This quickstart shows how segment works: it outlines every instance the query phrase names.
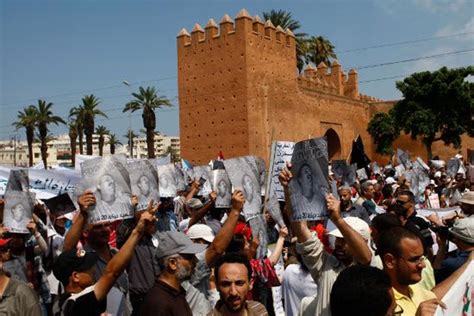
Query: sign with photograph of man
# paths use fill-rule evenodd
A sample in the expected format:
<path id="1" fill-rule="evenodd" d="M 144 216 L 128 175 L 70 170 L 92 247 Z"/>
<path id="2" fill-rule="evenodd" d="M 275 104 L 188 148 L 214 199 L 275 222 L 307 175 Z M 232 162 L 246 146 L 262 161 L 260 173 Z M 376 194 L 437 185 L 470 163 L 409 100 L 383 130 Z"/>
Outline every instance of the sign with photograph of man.
<path id="1" fill-rule="evenodd" d="M 158 174 L 159 180 L 159 193 L 160 197 L 175 197 L 177 192 L 176 185 L 176 175 L 175 166 L 172 164 L 168 164 L 166 165 L 161 165 L 157 167 Z"/>
<path id="2" fill-rule="evenodd" d="M 135 160 L 127 164 L 127 170 L 130 176 L 131 188 L 133 194 L 137 195 L 138 201 L 137 210 L 141 210 L 146 209 L 150 201 L 158 202 L 160 197 L 159 193 L 158 184 L 158 176 L 157 172 L 152 163 L 147 160 Z"/>
<path id="3" fill-rule="evenodd" d="M 96 198 L 96 204 L 93 208 L 89 220 L 90 223 L 94 223 L 112 221 L 133 217 L 133 210 L 131 204 L 131 193 L 130 178 L 126 168 L 126 157 L 123 155 L 112 155 L 85 161 L 81 165 L 83 180 L 81 185 L 82 191 L 91 190 L 94 194 Z"/>
<path id="4" fill-rule="evenodd" d="M 215 208 L 230 208 L 231 206 L 232 190 L 231 183 L 226 171 L 223 169 L 219 169 L 217 170 L 212 170 L 211 175 L 212 173 L 212 187 L 213 191 L 217 193 L 217 196 L 215 202 Z"/>
<path id="5" fill-rule="evenodd" d="M 348 186 L 352 186 L 356 181 L 356 164 L 348 165 L 347 164 L 345 160 L 333 160 L 331 165 L 331 169 L 334 174 L 335 178 L 340 181 L 343 185 Z"/>
<path id="6" fill-rule="evenodd" d="M 460 167 L 461 161 L 457 158 L 451 158 L 447 163 L 447 169 L 446 171 L 449 176 L 454 177 L 458 172 Z"/>
<path id="7" fill-rule="evenodd" d="M 269 166 L 269 170 L 267 184 L 267 196 L 274 196 L 280 201 L 285 201 L 284 192 L 279 180 L 279 174 L 284 167 L 285 167 L 287 163 L 291 162 L 291 156 L 292 156 L 295 143 L 286 141 L 274 141 L 272 144 L 271 153 L 271 157 Z"/>
<path id="8" fill-rule="evenodd" d="M 253 168 L 253 166 L 249 165 L 249 160 L 244 157 L 232 158 L 224 161 L 225 168 L 232 184 L 234 190 L 238 189 L 243 191 L 245 201 L 243 209 L 246 221 L 256 215 L 261 213 L 261 204 L 260 185 Z"/>
<path id="9" fill-rule="evenodd" d="M 397 162 L 403 165 L 405 169 L 409 169 L 412 167 L 412 163 L 411 161 L 408 153 L 399 148 L 397 148 Z"/>
<path id="10" fill-rule="evenodd" d="M 10 233 L 29 233 L 29 230 L 27 228 L 27 224 L 31 221 L 35 198 L 35 194 L 31 192 L 17 191 L 10 190 L 5 193 L 5 204 L 3 214 L 3 225 L 8 228 Z"/>
<path id="11" fill-rule="evenodd" d="M 266 256 L 267 252 L 268 241 L 267 226 L 264 218 L 262 214 L 258 214 L 258 215 L 253 217 L 249 220 L 249 224 L 252 230 L 252 236 L 254 239 L 257 238 L 259 242 L 259 245 L 256 252 L 256 259 L 262 259 Z"/>
<path id="12" fill-rule="evenodd" d="M 204 166 L 197 166 L 193 167 L 194 175 L 194 179 L 197 181 L 201 181 L 199 180 L 205 181 L 202 185 L 200 190 L 197 194 L 197 195 L 204 196 L 209 195 L 212 191 L 212 185 L 210 177 L 211 169 L 211 167 L 207 165 L 202 165 Z"/>
<path id="13" fill-rule="evenodd" d="M 21 191 L 28 192 L 29 190 L 29 184 L 28 169 L 11 169 L 9 175 L 7 184 L 5 192 L 6 191 L 11 191 L 9 190 L 17 191 Z"/>
<path id="14" fill-rule="evenodd" d="M 327 210 L 325 198 L 328 193 L 330 193 L 330 188 L 328 180 L 328 161 L 327 142 L 325 137 L 306 140 L 296 143 L 294 149 L 291 161 L 293 177 L 289 184 L 290 195 L 293 212 L 292 221 L 311 220 L 317 220 L 327 217 Z"/>

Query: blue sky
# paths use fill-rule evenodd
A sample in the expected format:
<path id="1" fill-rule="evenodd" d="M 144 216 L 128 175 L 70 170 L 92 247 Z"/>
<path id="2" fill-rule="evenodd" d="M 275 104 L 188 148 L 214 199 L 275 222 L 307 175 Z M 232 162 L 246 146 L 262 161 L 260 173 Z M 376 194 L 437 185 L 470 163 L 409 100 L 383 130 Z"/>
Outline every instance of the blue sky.
<path id="1" fill-rule="evenodd" d="M 234 18 L 241 8 L 246 8 L 252 16 L 273 9 L 289 10 L 302 26 L 301 31 L 313 35 L 324 35 L 335 44 L 339 60 L 345 69 L 469 49 L 474 49 L 474 0 L 398 0 L 254 1 L 207 0 L 195 1 L 119 1 L 13 1 L 0 0 L 0 139 L 10 138 L 16 133 L 11 123 L 15 121 L 17 111 L 41 98 L 54 103 L 54 114 L 66 116 L 70 108 L 80 103 L 83 95 L 93 93 L 101 99 L 101 108 L 110 116 L 108 120 L 100 119 L 95 123 L 104 125 L 118 135 L 124 135 L 128 126 L 128 115 L 121 112 L 122 107 L 129 99 L 130 90 L 136 90 L 139 85 L 152 85 L 176 104 L 173 108 L 157 111 L 158 122 L 157 129 L 169 135 L 179 135 L 176 71 L 176 35 L 183 26 L 190 31 L 196 22 L 205 25 L 210 17 L 218 22 L 226 12 Z M 442 66 L 457 67 L 474 64 L 474 52 L 359 70 L 360 92 L 385 99 L 395 99 L 401 97 L 395 86 L 395 79 L 366 82 L 375 79 L 406 75 L 420 70 L 434 70 Z M 348 50 L 428 38 L 438 38 L 408 44 L 346 52 Z M 137 132 L 142 126 L 140 113 L 132 115 L 132 126 Z M 66 127 L 52 127 L 52 133 L 66 132 Z M 131 89 L 122 84 L 123 79 L 131 83 Z M 17 133 L 24 140 L 24 130 Z M 462 33 L 471 33 L 460 36 L 450 36 Z"/>

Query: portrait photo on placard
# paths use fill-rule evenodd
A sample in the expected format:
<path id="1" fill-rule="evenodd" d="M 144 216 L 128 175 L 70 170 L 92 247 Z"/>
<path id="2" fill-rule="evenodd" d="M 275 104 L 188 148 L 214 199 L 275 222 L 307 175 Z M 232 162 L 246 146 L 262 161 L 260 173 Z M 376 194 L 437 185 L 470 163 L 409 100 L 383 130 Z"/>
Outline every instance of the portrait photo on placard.
<path id="1" fill-rule="evenodd" d="M 9 232 L 16 233 L 29 233 L 29 230 L 27 228 L 27 224 L 32 220 L 32 215 L 35 199 L 35 194 L 31 192 L 16 191 L 10 190 L 5 193 L 5 204 L 3 214 L 3 225 L 8 228 Z"/>
<path id="2" fill-rule="evenodd" d="M 158 184 L 158 175 L 156 170 L 151 162 L 147 160 L 135 160 L 127 164 L 127 169 L 129 173 L 131 185 L 132 193 L 136 195 L 138 200 L 137 210 L 141 210 L 146 209 L 150 201 L 158 202 L 160 198 Z"/>
<path id="3" fill-rule="evenodd" d="M 232 188 L 231 183 L 226 171 L 223 169 L 218 169 L 216 170 L 212 170 L 211 175 L 212 173 L 212 186 L 213 190 L 217 195 L 215 202 L 215 208 L 229 208 L 231 205 L 232 192 Z"/>
<path id="4" fill-rule="evenodd" d="M 207 165 L 203 165 L 201 166 L 195 166 L 193 167 L 194 175 L 194 180 L 197 181 L 201 181 L 202 183 L 201 188 L 197 195 L 203 196 L 208 195 L 212 192 L 212 185 L 210 177 L 211 167 Z"/>
<path id="5" fill-rule="evenodd" d="M 161 165 L 157 167 L 159 182 L 159 189 L 160 197 L 175 197 L 177 192 L 176 183 L 175 166 L 172 164 L 168 164 L 166 165 Z"/>
<path id="6" fill-rule="evenodd" d="M 92 211 L 88 222 L 93 223 L 112 221 L 133 217 L 133 211 L 131 203 L 131 187 L 129 174 L 126 169 L 126 157 L 123 155 L 112 155 L 85 161 L 81 165 L 81 169 L 83 176 L 83 180 L 81 184 L 81 191 L 87 190 L 91 190 L 94 194 L 96 198 L 96 204 L 92 207 Z"/>

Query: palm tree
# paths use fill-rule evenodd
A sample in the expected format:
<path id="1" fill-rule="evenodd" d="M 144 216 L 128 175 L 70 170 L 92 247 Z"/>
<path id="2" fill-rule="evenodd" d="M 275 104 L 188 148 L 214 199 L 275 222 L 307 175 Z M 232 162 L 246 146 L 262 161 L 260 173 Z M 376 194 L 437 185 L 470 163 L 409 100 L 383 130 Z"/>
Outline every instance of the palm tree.
<path id="1" fill-rule="evenodd" d="M 308 46 L 308 51 L 309 49 L 308 56 L 309 60 L 317 66 L 322 62 L 329 66 L 331 65 L 331 59 L 338 59 L 334 51 L 334 46 L 326 37 L 320 36 L 314 37 L 314 36 L 309 39 Z"/>
<path id="2" fill-rule="evenodd" d="M 98 109 L 98 105 L 100 104 L 100 100 L 92 94 L 91 95 L 87 95 L 82 98 L 84 132 L 86 136 L 86 151 L 87 155 L 92 155 L 93 151 L 93 136 L 95 128 L 94 122 L 95 116 L 99 115 L 107 118 L 107 115 L 105 113 Z"/>
<path id="3" fill-rule="evenodd" d="M 36 122 L 35 124 L 38 129 L 38 136 L 41 143 L 41 154 L 45 169 L 47 169 L 47 153 L 48 131 L 49 133 L 48 125 L 53 124 L 58 125 L 59 123 L 66 124 L 66 123 L 62 118 L 58 116 L 54 116 L 51 110 L 53 103 L 46 103 L 46 100 L 38 100 L 38 104 L 35 108 L 36 116 Z"/>
<path id="4" fill-rule="evenodd" d="M 71 153 L 71 163 L 73 167 L 75 166 L 75 162 L 76 148 L 77 147 L 76 142 L 78 135 L 78 127 L 77 129 L 78 123 L 74 120 L 70 120 L 68 126 L 69 130 L 69 134 Z"/>
<path id="5" fill-rule="evenodd" d="M 308 45 L 307 41 L 308 41 L 306 33 L 300 33 L 294 32 L 301 27 L 300 22 L 296 20 L 294 20 L 291 13 L 284 10 L 273 10 L 273 9 L 269 12 L 263 12 L 263 16 L 265 21 L 270 20 L 275 27 L 280 26 L 285 30 L 290 29 L 294 33 L 296 40 L 297 67 L 300 73 L 302 71 L 308 59 Z"/>
<path id="6" fill-rule="evenodd" d="M 30 105 L 30 106 L 24 108 L 23 111 L 18 111 L 17 118 L 18 116 L 18 121 L 12 124 L 18 129 L 25 128 L 26 132 L 26 138 L 28 147 L 29 163 L 29 167 L 33 166 L 33 151 L 34 133 L 36 118 L 36 114 L 35 107 Z"/>
<path id="7" fill-rule="evenodd" d="M 175 149 L 170 146 L 169 145 L 162 156 L 170 155 L 170 160 L 172 163 L 176 163 L 180 161 L 180 158 L 178 154 L 176 149 Z"/>
<path id="8" fill-rule="evenodd" d="M 148 158 L 155 158 L 154 142 L 154 138 L 155 134 L 154 131 L 156 127 L 156 118 L 154 110 L 163 106 L 172 106 L 171 102 L 164 96 L 158 96 L 154 87 L 146 87 L 148 88 L 139 87 L 139 93 L 132 93 L 132 95 L 135 99 L 127 103 L 124 107 L 123 112 L 131 111 L 132 113 L 136 111 L 141 109 L 143 110 L 142 117 L 144 126 L 146 130 L 146 138 L 147 144 Z"/>
<path id="9" fill-rule="evenodd" d="M 84 108 L 80 105 L 71 109 L 70 110 L 69 117 L 74 119 L 76 123 L 76 127 L 78 136 L 79 144 L 79 150 L 80 154 L 83 154 L 83 145 L 84 127 L 84 123 L 83 125 L 84 119 Z"/>
<path id="10" fill-rule="evenodd" d="M 129 148 L 130 154 L 130 158 L 134 158 L 133 157 L 134 139 L 138 137 L 138 135 L 132 130 L 128 130 L 127 134 L 124 135 L 124 136 L 128 141 Z"/>
<path id="11" fill-rule="evenodd" d="M 110 134 L 110 131 L 104 126 L 101 125 L 97 126 L 95 133 L 96 134 L 99 136 L 98 144 L 99 148 L 99 156 L 103 156 L 103 148 L 105 143 L 104 136 Z"/>
<path id="12" fill-rule="evenodd" d="M 115 154 L 115 146 L 120 144 L 120 145 L 122 144 L 118 139 L 115 134 L 110 134 L 109 138 L 108 143 L 110 146 L 110 154 Z"/>

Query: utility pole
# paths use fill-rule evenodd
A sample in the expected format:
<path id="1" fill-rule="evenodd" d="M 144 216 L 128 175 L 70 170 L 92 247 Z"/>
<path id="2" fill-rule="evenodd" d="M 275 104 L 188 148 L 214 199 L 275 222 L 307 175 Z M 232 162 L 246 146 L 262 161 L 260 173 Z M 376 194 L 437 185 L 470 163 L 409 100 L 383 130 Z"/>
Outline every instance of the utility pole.
<path id="1" fill-rule="evenodd" d="M 13 137 L 14 154 L 13 161 L 14 159 L 14 165 L 16 168 L 17 163 L 16 165 L 16 151 L 17 147 L 16 144 L 17 138 L 16 140 L 17 136 L 16 133 Z"/>
<path id="2" fill-rule="evenodd" d="M 131 132 L 132 134 L 131 125 L 131 111 L 129 111 L 129 156 L 131 160 L 132 158 L 132 143 Z M 127 86 L 129 91 L 130 95 L 132 94 L 131 90 L 131 86 L 129 82 L 125 80 L 123 80 L 122 83 Z"/>

